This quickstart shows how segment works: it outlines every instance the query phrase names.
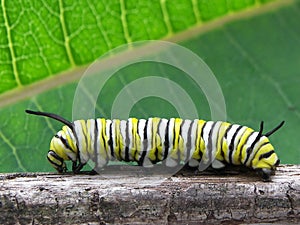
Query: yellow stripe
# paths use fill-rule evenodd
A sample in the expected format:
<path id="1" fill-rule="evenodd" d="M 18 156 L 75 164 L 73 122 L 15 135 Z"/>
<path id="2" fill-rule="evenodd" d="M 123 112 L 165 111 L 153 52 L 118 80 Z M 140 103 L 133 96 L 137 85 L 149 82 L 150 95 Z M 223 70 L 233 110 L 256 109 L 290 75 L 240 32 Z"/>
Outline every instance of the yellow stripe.
<path id="1" fill-rule="evenodd" d="M 59 139 L 54 137 L 55 138 L 52 138 L 50 145 L 50 149 L 52 150 L 61 157 L 65 160 L 69 160 L 68 155 L 67 156 L 65 148 Z"/>
<path id="2" fill-rule="evenodd" d="M 120 126 L 121 121 L 120 120 L 116 120 L 115 125 L 115 130 L 116 142 L 115 155 L 118 160 L 121 160 L 122 158 L 120 154 L 121 150 L 123 146 L 123 138 L 121 133 Z"/>
<path id="3" fill-rule="evenodd" d="M 119 155 L 120 149 L 120 139 L 119 141 L 120 137 L 120 120 L 116 119 L 114 123 L 115 123 L 115 135 L 114 139 L 115 137 L 114 144 L 115 144 L 114 149 L 114 153 L 115 157 L 119 160 L 121 160 L 120 153 Z"/>
<path id="4" fill-rule="evenodd" d="M 163 156 L 162 145 L 161 138 L 157 132 L 156 137 L 156 147 L 158 150 L 158 160 L 161 161 L 163 160 Z"/>
<path id="5" fill-rule="evenodd" d="M 66 126 L 63 126 L 62 129 L 64 132 L 66 136 L 67 141 L 70 146 L 74 152 L 77 152 L 77 149 L 74 143 L 74 142 L 69 134 L 68 129 L 70 129 Z"/>
<path id="6" fill-rule="evenodd" d="M 224 159 L 222 155 L 221 146 L 221 142 L 224 137 L 225 133 L 227 129 L 230 125 L 230 123 L 224 122 L 223 121 L 220 127 L 218 136 L 217 145 L 216 159 L 220 161 L 224 161 Z"/>
<path id="7" fill-rule="evenodd" d="M 241 156 L 240 162 L 244 162 L 244 159 L 245 161 L 247 155 L 246 154 L 246 150 L 247 146 L 245 146 L 246 142 L 246 141 L 253 131 L 253 129 L 249 128 L 248 127 L 242 136 L 236 150 L 238 152 L 237 154 L 241 155 Z"/>
<path id="8" fill-rule="evenodd" d="M 108 156 L 109 155 L 110 155 L 108 143 L 108 137 L 106 135 L 106 119 L 101 118 L 103 119 L 101 119 L 102 129 L 102 134 L 103 138 L 102 138 L 100 143 L 104 144 L 103 145 L 102 151 L 100 151 L 101 156 L 102 158 L 107 160 Z M 103 140 L 104 138 L 104 142 Z"/>
<path id="9" fill-rule="evenodd" d="M 180 160 L 185 160 L 185 152 L 184 143 L 185 145 L 184 140 L 180 134 L 179 139 L 178 147 L 180 152 Z"/>
<path id="10" fill-rule="evenodd" d="M 91 141 L 90 133 L 91 131 L 91 122 L 92 121 L 88 120 L 86 122 L 86 129 L 87 127 L 86 132 L 87 146 L 87 150 L 89 153 L 89 155 L 93 155 L 94 154 L 93 147 Z"/>
<path id="11" fill-rule="evenodd" d="M 238 165 L 240 165 L 242 161 L 240 161 L 239 156 L 240 158 L 240 154 L 241 148 L 238 148 L 238 145 L 235 150 L 234 148 L 233 155 L 233 161 L 232 159 L 233 164 Z M 241 139 L 247 130 L 248 129 L 247 127 L 245 131 L 244 129 L 244 132 L 238 137 L 237 135 L 236 138 L 239 138 L 241 142 Z M 241 128 L 242 129 L 245 127 Z"/>
<path id="12" fill-rule="evenodd" d="M 158 151 L 158 160 L 161 161 L 163 160 L 163 150 L 162 146 L 161 137 L 159 135 L 158 130 L 158 126 L 156 130 L 156 136 L 155 134 L 156 138 L 156 141 L 155 139 L 156 143 L 156 147 Z M 158 122 L 158 125 L 161 120 L 160 118 Z"/>
<path id="13" fill-rule="evenodd" d="M 201 137 L 202 128 L 205 123 L 205 121 L 203 120 L 198 120 L 197 129 L 196 144 L 195 148 L 195 152 L 193 154 L 192 158 L 198 160 L 200 159 L 200 153 L 199 155 L 200 149 L 205 149 L 205 145 L 203 139 Z"/>
<path id="14" fill-rule="evenodd" d="M 139 137 L 137 133 L 137 127 L 138 119 L 134 118 L 131 119 L 132 127 L 132 141 L 131 139 L 132 144 L 131 155 L 132 159 L 136 159 L 135 158 L 137 154 L 137 150 L 138 152 L 137 146 L 140 146 L 138 145 L 137 144 L 137 140 Z"/>
<path id="15" fill-rule="evenodd" d="M 274 153 L 268 158 L 264 158 L 260 160 L 259 161 L 259 157 L 263 154 L 267 153 L 275 149 L 273 147 L 270 143 L 268 144 L 267 144 L 258 149 L 259 152 L 256 154 L 252 161 L 252 166 L 254 169 L 257 168 L 269 168 L 269 170 L 272 166 L 270 165 L 274 165 L 276 162 L 278 158 L 276 154 Z"/>
<path id="16" fill-rule="evenodd" d="M 157 160 L 156 157 L 155 153 L 156 149 L 156 136 L 157 132 L 158 124 L 160 120 L 160 118 L 152 118 L 152 141 L 151 139 L 152 143 L 152 148 L 151 148 L 148 156 L 150 160 L 154 161 Z"/>
<path id="17" fill-rule="evenodd" d="M 173 139 L 173 144 L 174 142 L 173 149 L 171 151 L 170 155 L 172 159 L 178 160 L 178 152 L 179 148 L 178 150 L 179 138 L 180 128 L 182 121 L 183 120 L 179 118 L 175 118 L 174 123 L 174 128 L 173 128 L 175 132 L 173 133 L 175 133 Z"/>
<path id="18" fill-rule="evenodd" d="M 82 150 L 82 154 L 88 156 L 88 152 L 89 154 L 87 147 L 86 138 L 84 138 L 85 135 L 86 137 L 87 131 L 86 133 L 86 128 L 85 121 L 83 120 L 78 121 L 80 122 L 81 128 L 83 134 L 83 139 L 80 141 L 82 141 L 82 145 L 81 145 L 82 147 L 81 152 Z"/>

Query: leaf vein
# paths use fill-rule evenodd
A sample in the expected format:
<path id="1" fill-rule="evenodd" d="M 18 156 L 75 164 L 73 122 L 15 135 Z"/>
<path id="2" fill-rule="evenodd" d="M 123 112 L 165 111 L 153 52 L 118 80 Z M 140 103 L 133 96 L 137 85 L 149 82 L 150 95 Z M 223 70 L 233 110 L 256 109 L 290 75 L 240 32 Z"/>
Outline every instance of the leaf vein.
<path id="1" fill-rule="evenodd" d="M 14 49 L 13 44 L 11 33 L 12 27 L 10 27 L 7 14 L 6 13 L 5 0 L 4 0 L 1 2 L 2 6 L 3 16 L 6 30 L 7 34 L 8 45 L 10 53 L 11 59 L 11 63 L 13 71 L 14 76 L 16 81 L 17 86 L 22 86 L 22 84 L 20 80 L 18 68 L 17 70 L 17 60 L 16 58 Z"/>
<path id="2" fill-rule="evenodd" d="M 126 9 L 124 0 L 120 0 L 121 17 L 122 29 L 123 27 L 124 35 L 125 39 L 127 43 L 131 43 L 132 41 L 132 40 L 129 33 L 127 20 L 126 15 L 127 15 L 127 11 Z"/>
<path id="3" fill-rule="evenodd" d="M 163 16 L 164 22 L 166 26 L 167 30 L 167 36 L 169 36 L 173 34 L 172 24 L 171 26 L 171 24 L 169 15 L 167 9 L 166 4 L 166 0 L 160 0 L 160 4 Z"/>
<path id="4" fill-rule="evenodd" d="M 201 17 L 198 6 L 198 0 L 190 0 L 192 1 L 192 5 L 193 11 L 196 21 L 197 25 L 198 24 L 202 22 Z"/>
<path id="5" fill-rule="evenodd" d="M 112 44 L 108 37 L 107 33 L 103 27 L 101 20 L 101 18 L 99 18 L 99 16 L 97 12 L 97 11 L 92 3 L 88 0 L 87 3 L 88 1 L 88 6 L 90 9 L 97 22 L 97 26 L 100 32 L 104 39 L 104 41 L 106 44 L 108 48 L 108 49 L 112 49 Z"/>
<path id="6" fill-rule="evenodd" d="M 70 38 L 67 32 L 67 29 L 65 21 L 65 17 L 64 13 L 65 11 L 64 9 L 62 0 L 59 0 L 59 4 L 60 16 L 61 25 L 63 33 L 65 49 L 66 49 L 67 56 L 72 67 L 74 67 L 76 66 L 72 53 L 70 45 Z"/>
<path id="7" fill-rule="evenodd" d="M 5 143 L 12 149 L 12 152 L 14 156 L 16 159 L 18 165 L 20 169 L 21 169 L 25 172 L 27 172 L 27 170 L 23 165 L 21 161 L 17 152 L 17 149 L 16 148 L 3 133 L 0 130 L 0 136 L 1 138 L 4 142 Z"/>
<path id="8" fill-rule="evenodd" d="M 287 106 L 288 108 L 293 107 L 293 103 L 291 102 L 289 98 L 284 92 L 282 89 L 282 88 L 278 82 L 271 77 L 266 75 L 266 74 L 259 64 L 256 62 L 254 58 L 250 56 L 250 55 L 233 36 L 232 34 L 225 29 L 224 28 L 224 32 L 227 37 L 229 41 L 241 54 L 244 58 L 248 60 L 253 67 L 254 68 L 259 72 L 258 74 L 263 78 L 269 81 L 275 88 L 278 92 L 278 93 L 281 97 Z M 300 112 L 297 110 L 295 110 L 295 112 L 296 116 L 300 118 Z"/>

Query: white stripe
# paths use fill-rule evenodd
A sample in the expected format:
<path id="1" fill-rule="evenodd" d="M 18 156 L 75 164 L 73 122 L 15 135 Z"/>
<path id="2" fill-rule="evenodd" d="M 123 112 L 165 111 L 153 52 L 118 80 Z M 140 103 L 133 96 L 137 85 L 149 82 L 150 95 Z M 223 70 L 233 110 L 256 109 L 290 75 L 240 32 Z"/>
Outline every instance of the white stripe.
<path id="1" fill-rule="evenodd" d="M 208 146 L 209 136 L 210 131 L 214 122 L 212 121 L 208 121 L 208 123 L 207 121 L 203 130 L 203 138 L 205 145 L 205 151 L 203 156 L 201 160 L 204 164 L 207 164 L 209 159 L 209 151 L 211 151 L 211 149 L 207 149 Z"/>
<path id="2" fill-rule="evenodd" d="M 196 119 L 193 122 L 191 133 L 191 145 L 190 158 L 191 160 L 193 153 L 194 155 L 196 145 L 197 131 L 198 121 L 200 120 Z"/>
<path id="3" fill-rule="evenodd" d="M 96 140 L 96 138 L 94 134 L 95 125 L 95 121 L 93 119 L 89 119 L 88 121 L 90 124 L 90 128 L 87 132 L 88 134 L 86 135 L 89 135 L 91 140 L 91 144 L 90 148 L 91 146 L 90 152 L 92 152 L 93 157 L 94 155 L 93 153 L 95 152 L 94 145 L 94 144 Z"/>
<path id="4" fill-rule="evenodd" d="M 84 154 L 83 151 L 84 148 L 85 152 L 87 152 L 84 146 L 85 140 L 84 134 L 83 133 L 81 124 L 79 120 L 75 121 L 74 120 L 74 125 L 76 136 L 77 134 L 78 142 L 78 146 L 80 153 L 80 155 L 81 163 L 85 164 L 88 160 L 89 158 L 88 154 Z"/>
<path id="5" fill-rule="evenodd" d="M 111 160 L 112 158 L 111 152 L 110 145 L 108 145 L 108 141 L 110 140 L 110 126 L 112 123 L 112 121 L 108 119 L 106 121 L 106 128 L 105 133 L 107 138 L 107 142 L 106 144 L 108 148 L 108 155 L 107 153 L 108 157 L 108 160 Z"/>
<path id="6" fill-rule="evenodd" d="M 147 140 L 148 142 L 146 150 L 146 155 L 144 159 L 143 166 L 146 167 L 152 167 L 152 164 L 149 158 L 150 149 L 152 148 L 152 126 L 153 126 L 152 122 L 152 118 L 150 118 L 148 119 L 147 128 Z"/>
<path id="7" fill-rule="evenodd" d="M 169 121 L 169 127 L 168 131 L 169 137 L 169 144 L 168 155 L 166 159 L 166 166 L 171 167 L 173 167 L 177 165 L 177 162 L 173 159 L 171 157 L 171 151 L 172 151 L 174 146 L 173 143 L 174 134 L 173 136 L 175 121 L 174 117 L 173 119 L 172 117 Z"/>
<path id="8" fill-rule="evenodd" d="M 245 144 L 245 149 L 244 147 L 245 151 L 246 151 L 248 147 L 250 147 L 259 134 L 259 132 L 255 132 L 250 135 L 252 136 L 250 136 Z M 253 150 L 252 153 L 251 153 L 246 165 L 246 166 L 250 166 L 252 160 L 255 153 L 254 152 Z M 242 159 L 243 162 L 241 163 L 244 163 L 246 158 L 247 158 L 247 154 L 244 155 L 246 156 L 245 159 Z M 254 144 L 256 145 L 258 143 Z M 254 148 L 255 149 L 255 145 Z"/>
<path id="9" fill-rule="evenodd" d="M 115 150 L 117 145 L 116 140 L 117 142 L 116 134 L 116 130 L 115 132 L 116 128 L 116 121 L 115 118 L 112 122 L 112 135 L 113 141 L 114 155 L 116 159 L 116 152 L 115 154 L 116 151 Z"/>
<path id="10" fill-rule="evenodd" d="M 131 153 L 133 145 L 133 140 L 132 131 L 133 129 L 132 118 L 129 118 L 128 121 L 128 127 L 129 125 L 128 130 L 129 144 L 128 149 L 129 147 L 129 158 L 132 162 L 133 159 L 131 155 Z"/>
<path id="11" fill-rule="evenodd" d="M 71 138 L 71 142 L 73 142 L 75 147 L 76 148 L 77 148 L 76 145 L 76 141 L 74 137 L 73 133 L 70 128 L 66 126 L 66 131 L 62 130 L 57 133 L 58 136 L 61 132 L 63 138 L 65 138 L 65 139 L 69 145 L 71 149 L 72 147 L 71 143 L 69 143 L 68 139 L 65 137 L 69 136 Z M 73 151 L 77 151 L 73 149 L 71 150 L 67 150 L 66 153 L 68 156 L 72 161 L 76 161 L 77 159 L 77 154 Z"/>
<path id="12" fill-rule="evenodd" d="M 169 127 L 168 131 L 169 135 L 169 150 L 168 148 L 169 152 L 169 156 L 170 154 L 170 152 L 173 148 L 174 147 L 173 142 L 174 134 L 173 136 L 174 132 L 175 120 L 174 118 L 171 118 L 169 123 Z"/>
<path id="13" fill-rule="evenodd" d="M 188 140 L 188 134 L 189 128 L 192 122 L 192 121 L 187 119 L 182 121 L 183 125 L 181 127 L 181 137 L 183 138 L 184 150 L 184 157 L 183 159 L 186 163 L 187 159 L 187 149 L 186 145 Z"/>
<path id="14" fill-rule="evenodd" d="M 165 152 L 164 144 L 165 142 L 165 134 L 168 120 L 166 119 L 161 119 L 160 122 L 158 130 L 158 133 L 161 139 L 162 149 L 162 157 L 164 156 Z"/>
<path id="15" fill-rule="evenodd" d="M 140 138 L 140 146 L 138 148 L 140 149 L 138 155 L 138 160 L 139 160 L 141 156 L 143 151 L 143 147 L 144 133 L 144 129 L 146 121 L 145 119 L 139 119 L 138 126 L 138 130 L 137 132 Z"/>
<path id="16" fill-rule="evenodd" d="M 122 138 L 123 148 L 121 148 L 121 155 L 122 159 L 125 159 L 125 148 L 126 142 L 125 144 L 126 134 L 126 122 L 128 121 L 124 120 L 121 120 L 120 123 L 120 131 Z"/>
<path id="17" fill-rule="evenodd" d="M 228 153 L 229 153 L 229 146 L 233 137 L 234 134 L 240 125 L 234 124 L 227 133 L 227 135 L 226 140 L 225 138 L 228 147 L 227 152 Z M 226 154 L 225 153 L 225 158 L 226 162 L 230 162 L 229 158 L 229 154 Z"/>
<path id="18" fill-rule="evenodd" d="M 99 168 L 101 168 L 103 164 L 103 160 L 101 158 L 100 150 L 101 146 L 100 144 L 102 140 L 101 131 L 102 133 L 102 124 L 100 119 L 95 120 L 97 121 L 98 131 L 98 136 L 96 137 L 97 147 L 95 151 L 96 151 L 97 157 L 97 163 Z"/>
<path id="19" fill-rule="evenodd" d="M 216 157 L 217 148 L 217 144 L 218 140 L 217 139 L 220 127 L 222 123 L 221 121 L 217 121 L 214 126 L 213 128 L 212 135 L 212 147 L 211 151 L 212 151 L 211 155 L 212 159 L 211 157 L 211 162 L 213 162 Z"/>
<path id="20" fill-rule="evenodd" d="M 235 161 L 234 158 L 235 157 L 233 157 L 237 149 L 237 146 L 241 137 L 242 137 L 242 135 L 245 131 L 248 128 L 245 126 L 243 126 L 238 132 L 234 141 L 234 148 L 232 154 L 232 163 L 235 165 L 239 165 L 242 163 L 238 161 Z"/>

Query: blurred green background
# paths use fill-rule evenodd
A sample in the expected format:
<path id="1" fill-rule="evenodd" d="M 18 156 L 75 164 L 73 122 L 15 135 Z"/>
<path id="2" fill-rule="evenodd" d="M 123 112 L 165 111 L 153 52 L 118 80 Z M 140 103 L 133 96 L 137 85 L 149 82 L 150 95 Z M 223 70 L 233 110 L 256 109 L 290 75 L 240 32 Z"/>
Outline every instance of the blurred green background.
<path id="1" fill-rule="evenodd" d="M 300 101 L 299 97 L 300 71 L 300 1 L 276 1 L 264 4 L 260 1 L 214 1 L 166 1 L 163 5 L 158 1 L 126 1 L 126 6 L 117 1 L 110 1 L 105 5 L 97 1 L 93 2 L 67 3 L 63 6 L 53 1 L 52 3 L 23 1 L 18 4 L 7 2 L 0 18 L 0 93 L 0 172 L 37 171 L 53 171 L 46 158 L 52 136 L 61 128 L 61 124 L 52 120 L 25 115 L 24 110 L 31 109 L 56 113 L 71 120 L 74 94 L 77 85 L 76 81 L 68 82 L 63 77 L 72 76 L 82 66 L 87 65 L 109 50 L 122 44 L 139 40 L 162 39 L 176 42 L 192 51 L 202 58 L 214 73 L 222 89 L 225 98 L 227 110 L 227 121 L 249 126 L 257 130 L 261 120 L 265 121 L 265 131 L 270 130 L 282 121 L 286 121 L 285 126 L 269 138 L 283 163 L 300 164 L 300 151 L 298 143 L 300 131 Z M 129 67 L 116 73 L 104 86 L 95 114 L 101 117 L 110 118 L 112 104 L 119 91 L 127 84 L 140 77 L 153 75 L 158 69 L 145 62 L 141 67 Z M 202 119 L 210 120 L 210 113 L 207 101 L 202 92 L 186 74 L 175 68 L 161 66 L 160 72 L 180 85 L 192 98 Z M 156 116 L 168 118 L 178 115 L 174 107 L 163 99 L 156 97 L 142 99 L 133 107 L 130 116 L 141 118 Z M 36 94 L 34 90 L 40 84 L 35 82 L 51 83 L 51 88 Z M 26 99 L 14 98 L 23 94 L 31 96 Z M 179 32 L 190 29 L 184 35 Z M 72 20 L 73 15 L 79 15 Z"/>

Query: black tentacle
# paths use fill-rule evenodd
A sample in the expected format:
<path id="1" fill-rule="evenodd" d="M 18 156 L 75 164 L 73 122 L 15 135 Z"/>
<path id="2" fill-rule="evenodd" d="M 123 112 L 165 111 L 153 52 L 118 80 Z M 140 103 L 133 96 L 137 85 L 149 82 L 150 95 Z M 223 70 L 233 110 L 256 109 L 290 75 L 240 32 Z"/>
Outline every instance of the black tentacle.
<path id="1" fill-rule="evenodd" d="M 74 127 L 73 123 L 65 119 L 58 115 L 51 113 L 35 111 L 29 110 L 25 110 L 26 113 L 40 116 L 45 116 L 56 120 L 60 122 L 61 122 L 66 125 L 73 131 L 74 131 Z"/>
<path id="2" fill-rule="evenodd" d="M 270 131 L 265 134 L 264 135 L 264 136 L 269 137 L 271 135 L 279 129 L 284 125 L 285 121 L 282 121 L 279 125 Z"/>

